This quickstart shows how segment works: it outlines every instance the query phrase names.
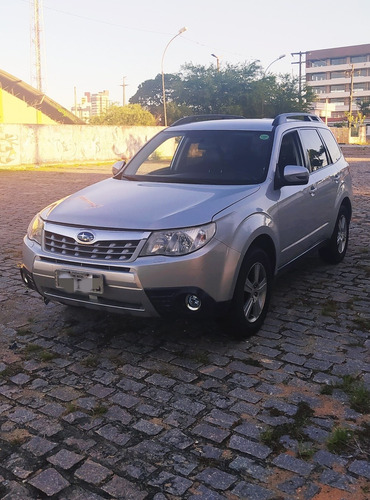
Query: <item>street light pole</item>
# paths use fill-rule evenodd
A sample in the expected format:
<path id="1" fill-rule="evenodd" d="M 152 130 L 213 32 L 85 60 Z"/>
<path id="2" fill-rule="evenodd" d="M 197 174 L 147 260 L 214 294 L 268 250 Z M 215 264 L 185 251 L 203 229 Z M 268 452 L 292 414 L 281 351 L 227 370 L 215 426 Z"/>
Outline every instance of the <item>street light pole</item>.
<path id="1" fill-rule="evenodd" d="M 273 64 L 278 61 L 282 59 L 287 56 L 284 54 L 282 54 L 270 63 L 265 70 L 263 74 L 263 78 L 265 78 L 268 70 L 271 66 Z M 262 118 L 264 115 L 264 97 L 262 97 L 262 104 L 261 108 L 262 114 Z"/>
<path id="2" fill-rule="evenodd" d="M 162 57 L 161 64 L 162 84 L 163 105 L 164 119 L 164 125 L 167 126 L 167 121 L 166 102 L 165 89 L 164 68 L 164 58 L 167 50 L 171 42 L 177 37 L 187 30 L 187 27 L 182 27 L 175 36 L 173 36 L 167 44 L 164 50 Z"/>
<path id="3" fill-rule="evenodd" d="M 285 57 L 286 57 L 286 54 L 283 54 L 281 55 L 270 63 L 267 67 L 264 72 L 264 76 L 265 76 L 268 70 L 271 66 L 273 64 L 279 60 L 280 60 Z"/>
<path id="4" fill-rule="evenodd" d="M 219 73 L 220 69 L 220 58 L 216 55 L 212 53 L 211 56 L 215 58 L 216 58 L 217 62 L 217 70 Z"/>

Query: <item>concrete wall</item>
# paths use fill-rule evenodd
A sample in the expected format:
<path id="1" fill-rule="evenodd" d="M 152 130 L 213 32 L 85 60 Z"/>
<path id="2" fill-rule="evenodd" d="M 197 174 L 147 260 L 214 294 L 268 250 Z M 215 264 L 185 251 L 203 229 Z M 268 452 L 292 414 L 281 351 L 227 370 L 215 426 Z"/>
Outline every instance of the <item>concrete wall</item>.
<path id="1" fill-rule="evenodd" d="M 366 144 L 366 127 L 364 126 L 359 127 L 359 132 L 358 136 L 353 136 L 349 137 L 349 131 L 348 127 L 340 127 L 342 128 L 335 127 L 331 127 L 331 130 L 336 138 L 338 143 L 343 144 Z M 354 132 L 352 130 L 352 135 Z"/>
<path id="2" fill-rule="evenodd" d="M 35 125 L 13 124 L 0 124 L 0 168 L 17 166 L 34 165 L 67 164 L 102 162 L 118 160 L 122 157 L 130 158 L 141 146 L 162 129 L 162 127 L 129 127 L 107 126 L 73 125 Z"/>

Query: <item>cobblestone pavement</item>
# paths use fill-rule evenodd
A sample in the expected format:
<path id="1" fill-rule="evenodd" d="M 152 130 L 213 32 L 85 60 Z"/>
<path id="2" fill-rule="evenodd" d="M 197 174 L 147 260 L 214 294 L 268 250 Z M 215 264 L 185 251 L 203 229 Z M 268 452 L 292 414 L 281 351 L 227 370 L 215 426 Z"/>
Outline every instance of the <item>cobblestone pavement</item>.
<path id="1" fill-rule="evenodd" d="M 249 341 L 234 341 L 212 321 L 199 324 L 130 319 L 53 304 L 45 305 L 36 294 L 25 289 L 19 276 L 21 240 L 33 215 L 45 205 L 84 186 L 108 176 L 108 172 L 53 171 L 0 171 L 0 260 L 0 496 L 3 500 L 49 498 L 68 500 L 140 499 L 303 499 L 358 500 L 369 498 L 369 397 L 370 373 L 369 353 L 370 227 L 370 158 L 351 162 L 356 197 L 347 258 L 339 266 L 327 266 L 315 254 L 277 279 L 271 309 L 264 328 Z"/>

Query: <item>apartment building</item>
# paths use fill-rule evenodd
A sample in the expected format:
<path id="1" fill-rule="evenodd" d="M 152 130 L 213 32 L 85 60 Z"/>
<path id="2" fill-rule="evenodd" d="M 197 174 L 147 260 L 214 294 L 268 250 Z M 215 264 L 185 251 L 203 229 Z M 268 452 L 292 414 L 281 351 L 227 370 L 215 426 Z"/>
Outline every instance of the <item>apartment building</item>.
<path id="1" fill-rule="evenodd" d="M 370 102 L 370 44 L 359 45 L 311 51 L 306 53 L 306 84 L 312 87 L 316 95 L 316 99 L 314 112 L 330 123 L 340 122 L 346 120 L 346 112 L 357 113 L 361 101 Z"/>
<path id="2" fill-rule="evenodd" d="M 100 92 L 96 93 L 85 92 L 81 100 L 72 107 L 71 110 L 74 114 L 86 122 L 88 122 L 91 117 L 100 115 L 106 112 L 110 104 L 109 95 L 109 90 L 105 90 Z"/>

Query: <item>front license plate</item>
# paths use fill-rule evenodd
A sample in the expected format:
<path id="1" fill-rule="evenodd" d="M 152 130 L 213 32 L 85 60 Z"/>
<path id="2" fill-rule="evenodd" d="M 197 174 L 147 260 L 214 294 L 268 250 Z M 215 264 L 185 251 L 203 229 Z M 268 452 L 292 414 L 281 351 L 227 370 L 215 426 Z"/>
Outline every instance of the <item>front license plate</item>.
<path id="1" fill-rule="evenodd" d="M 69 271 L 61 270 L 63 271 L 57 271 L 55 280 L 56 282 L 56 287 L 65 291 L 69 293 L 74 293 L 78 292 L 86 294 L 103 294 L 103 276 L 98 274 L 93 274 L 81 272 Z"/>

